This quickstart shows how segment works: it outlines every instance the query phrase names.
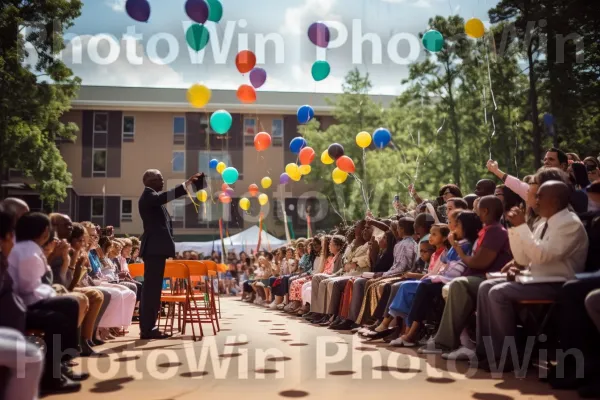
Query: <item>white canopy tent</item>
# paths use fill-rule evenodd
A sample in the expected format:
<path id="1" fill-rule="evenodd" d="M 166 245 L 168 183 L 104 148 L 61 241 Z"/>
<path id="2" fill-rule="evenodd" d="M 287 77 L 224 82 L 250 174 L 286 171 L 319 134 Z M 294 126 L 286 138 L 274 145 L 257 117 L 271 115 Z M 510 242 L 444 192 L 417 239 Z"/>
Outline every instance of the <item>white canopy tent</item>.
<path id="1" fill-rule="evenodd" d="M 259 227 L 255 225 L 239 233 L 224 239 L 226 251 L 229 251 L 233 249 L 237 252 L 245 251 L 249 252 L 252 248 L 256 252 L 259 236 Z M 179 252 L 190 250 L 202 253 L 206 256 L 209 256 L 212 250 L 221 251 L 221 246 L 220 239 L 206 242 L 183 242 L 175 243 L 176 251 Z M 263 230 L 261 233 L 261 249 L 273 249 L 285 245 L 286 241 L 275 237 Z"/>

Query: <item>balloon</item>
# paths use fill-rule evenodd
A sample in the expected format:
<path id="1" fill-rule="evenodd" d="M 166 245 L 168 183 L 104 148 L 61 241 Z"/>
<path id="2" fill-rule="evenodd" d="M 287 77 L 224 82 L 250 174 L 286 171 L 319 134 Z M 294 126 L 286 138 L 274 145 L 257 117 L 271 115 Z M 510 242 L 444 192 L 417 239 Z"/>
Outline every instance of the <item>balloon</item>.
<path id="1" fill-rule="evenodd" d="M 211 90 L 205 86 L 200 84 L 194 84 L 188 89 L 187 94 L 187 100 L 193 107 L 197 108 L 201 108 L 205 106 L 210 100 L 211 96 Z"/>
<path id="2" fill-rule="evenodd" d="M 232 167 L 228 167 L 222 172 L 222 176 L 225 183 L 229 184 L 233 184 L 237 181 L 239 177 L 239 173 L 236 168 Z"/>
<path id="3" fill-rule="evenodd" d="M 329 156 L 328 151 L 329 150 L 324 150 L 321 156 L 321 161 L 322 163 L 327 165 L 335 163 L 334 162 L 334 160 Z"/>
<path id="4" fill-rule="evenodd" d="M 434 53 L 441 51 L 444 45 L 444 39 L 441 33 L 435 30 L 428 30 L 423 36 L 422 41 L 425 48 L 427 50 Z"/>
<path id="5" fill-rule="evenodd" d="M 356 137 L 356 144 L 363 149 L 369 147 L 372 141 L 371 135 L 367 132 L 362 132 L 358 133 Z"/>
<path id="6" fill-rule="evenodd" d="M 299 106 L 297 113 L 298 122 L 301 124 L 305 124 L 309 122 L 314 116 L 314 109 L 309 105 L 304 105 L 300 107 Z"/>
<path id="7" fill-rule="evenodd" d="M 391 140 L 391 134 L 388 129 L 382 128 L 378 128 L 373 134 L 373 140 L 377 148 L 382 148 L 386 146 Z"/>
<path id="8" fill-rule="evenodd" d="M 240 199 L 239 204 L 240 208 L 245 211 L 248 211 L 250 207 L 250 200 L 247 198 L 244 197 Z"/>
<path id="9" fill-rule="evenodd" d="M 224 193 L 221 193 L 219 196 L 220 203 L 221 202 L 226 204 L 231 202 L 231 198 L 228 194 Z"/>
<path id="10" fill-rule="evenodd" d="M 223 13 L 223 7 L 219 0 L 206 0 L 209 6 L 209 13 L 208 20 L 215 22 L 219 22 L 221 20 Z"/>
<path id="11" fill-rule="evenodd" d="M 333 143 L 328 147 L 327 152 L 329 156 L 332 160 L 336 160 L 342 156 L 344 155 L 344 150 L 343 146 L 337 143 Z"/>
<path id="12" fill-rule="evenodd" d="M 234 191 L 231 187 L 228 187 L 226 191 L 225 192 L 229 197 L 233 196 L 235 192 Z"/>
<path id="13" fill-rule="evenodd" d="M 263 151 L 270 147 L 271 143 L 271 137 L 268 133 L 264 132 L 260 132 L 255 135 L 254 140 L 254 145 L 257 151 Z"/>
<path id="14" fill-rule="evenodd" d="M 235 60 L 236 66 L 239 72 L 243 74 L 251 71 L 255 67 L 256 63 L 256 57 L 253 52 L 247 50 L 243 50 L 238 53 Z"/>
<path id="15" fill-rule="evenodd" d="M 302 176 L 302 175 L 298 169 L 298 172 L 296 174 L 290 175 L 290 179 L 297 182 L 298 180 L 299 182 Z"/>
<path id="16" fill-rule="evenodd" d="M 261 179 L 261 186 L 265 189 L 269 188 L 272 184 L 272 181 L 270 177 L 265 177 Z"/>
<path id="17" fill-rule="evenodd" d="M 220 134 L 224 134 L 228 132 L 232 124 L 232 117 L 230 113 L 225 110 L 218 110 L 213 113 L 210 118 L 210 126 L 216 133 Z"/>
<path id="18" fill-rule="evenodd" d="M 311 166 L 309 165 L 302 165 L 299 167 L 299 171 L 301 175 L 308 175 L 311 171 Z"/>
<path id="19" fill-rule="evenodd" d="M 219 162 L 216 167 L 217 172 L 220 174 L 226 169 L 226 164 L 223 162 Z"/>
<path id="20" fill-rule="evenodd" d="M 328 27 L 324 23 L 316 22 L 311 24 L 308 30 L 308 36 L 311 42 L 317 46 L 325 48 L 328 46 L 330 39 L 330 31 Z"/>
<path id="21" fill-rule="evenodd" d="M 546 113 L 543 117 L 544 124 L 547 126 L 549 126 L 553 125 L 554 121 L 554 118 L 552 114 Z"/>
<path id="22" fill-rule="evenodd" d="M 337 167 L 344 172 L 349 173 L 354 173 L 355 171 L 355 165 L 353 161 L 350 157 L 344 155 L 344 156 L 341 157 L 337 159 L 336 164 Z"/>
<path id="23" fill-rule="evenodd" d="M 209 32 L 205 26 L 197 24 L 192 24 L 186 32 L 186 40 L 188 44 L 191 48 L 197 52 L 203 49 L 207 44 L 209 40 L 210 36 Z"/>
<path id="24" fill-rule="evenodd" d="M 145 0 L 127 0 L 125 7 L 128 15 L 133 19 L 139 22 L 147 22 L 149 18 L 150 14 L 150 4 Z"/>
<path id="25" fill-rule="evenodd" d="M 279 183 L 283 185 L 289 183 L 290 179 L 289 175 L 286 173 L 282 173 L 280 176 L 280 178 Z"/>
<path id="26" fill-rule="evenodd" d="M 311 164 L 315 157 L 315 150 L 310 147 L 305 147 L 300 150 L 299 155 L 299 160 L 302 165 L 306 165 Z"/>
<path id="27" fill-rule="evenodd" d="M 325 79 L 329 76 L 331 69 L 329 63 L 326 61 L 319 60 L 314 63 L 312 67 L 311 72 L 312 76 L 315 81 L 320 81 Z"/>
<path id="28" fill-rule="evenodd" d="M 200 24 L 204 24 L 208 18 L 209 14 L 209 7 L 207 3 L 203 0 L 187 0 L 185 4 L 185 11 L 189 18 L 196 22 Z"/>
<path id="29" fill-rule="evenodd" d="M 259 191 L 259 189 L 257 185 L 256 184 L 252 184 L 250 185 L 248 190 L 250 194 L 252 197 L 256 197 L 258 195 Z"/>
<path id="30" fill-rule="evenodd" d="M 348 177 L 348 173 L 347 173 L 343 171 L 338 168 L 335 168 L 332 172 L 332 178 L 334 182 L 334 183 L 339 184 L 344 183 Z"/>
<path id="31" fill-rule="evenodd" d="M 290 163 L 286 165 L 285 170 L 288 176 L 292 177 L 292 175 L 298 175 L 299 173 L 299 168 L 297 164 L 293 163 Z"/>
<path id="32" fill-rule="evenodd" d="M 301 150 L 303 148 L 307 146 L 307 143 L 305 139 L 301 137 L 297 137 L 293 139 L 292 140 L 289 145 L 290 151 L 295 154 L 298 154 Z"/>
<path id="33" fill-rule="evenodd" d="M 254 88 L 259 88 L 265 83 L 267 76 L 266 72 L 263 68 L 255 67 L 250 73 L 250 82 Z"/>
<path id="34" fill-rule="evenodd" d="M 243 84 L 238 89 L 236 95 L 239 100 L 243 103 L 247 103 L 250 104 L 255 102 L 256 100 L 256 93 L 253 87 L 249 85 Z"/>
<path id="35" fill-rule="evenodd" d="M 201 202 L 206 202 L 208 198 L 208 192 L 207 194 L 206 190 L 201 190 L 196 193 L 196 195 L 197 199 Z"/>
<path id="36" fill-rule="evenodd" d="M 221 186 L 221 190 L 222 192 L 226 192 L 230 189 L 231 189 L 227 183 L 223 183 Z"/>
<path id="37" fill-rule="evenodd" d="M 475 18 L 471 18 L 466 22 L 465 27 L 465 31 L 468 36 L 477 39 L 483 37 L 485 32 L 485 28 L 483 22 L 479 19 Z"/>
<path id="38" fill-rule="evenodd" d="M 264 194 L 260 194 L 258 198 L 259 202 L 260 205 L 263 206 L 267 204 L 269 199 L 267 195 L 263 193 Z"/>
<path id="39" fill-rule="evenodd" d="M 217 159 L 211 159 L 209 162 L 209 168 L 213 169 L 217 169 L 216 168 L 219 162 Z"/>

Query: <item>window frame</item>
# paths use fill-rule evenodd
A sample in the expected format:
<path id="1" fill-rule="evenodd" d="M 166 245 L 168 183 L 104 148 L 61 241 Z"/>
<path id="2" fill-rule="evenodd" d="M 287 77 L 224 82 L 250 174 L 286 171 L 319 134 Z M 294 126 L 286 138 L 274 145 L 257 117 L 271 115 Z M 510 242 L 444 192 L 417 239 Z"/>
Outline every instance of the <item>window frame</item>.
<path id="1" fill-rule="evenodd" d="M 91 206 L 90 215 L 92 219 L 97 218 L 104 218 L 105 216 L 105 199 L 102 197 L 96 196 L 94 196 L 90 198 Z M 100 215 L 94 214 L 94 200 L 98 200 L 102 202 L 102 210 L 103 214 Z"/>
<path id="2" fill-rule="evenodd" d="M 107 112 L 96 112 L 96 110 L 93 114 L 93 133 L 108 133 L 109 121 L 109 113 Z M 105 115 L 106 117 L 106 130 L 102 131 L 100 130 L 96 130 L 96 119 L 97 115 Z"/>
<path id="3" fill-rule="evenodd" d="M 173 223 L 182 223 L 185 228 L 185 209 L 186 205 L 185 198 L 178 198 L 180 199 L 176 199 L 172 200 L 169 204 L 171 209 L 171 218 Z M 182 212 L 182 216 L 181 220 L 177 219 L 176 216 L 175 210 L 176 206 L 181 206 Z"/>
<path id="4" fill-rule="evenodd" d="M 171 165 L 172 163 L 172 172 L 175 173 L 185 173 L 186 165 L 186 152 L 183 150 L 173 150 L 172 152 L 172 156 L 173 154 Z M 175 160 L 175 154 L 177 153 L 182 153 L 183 157 L 182 166 L 182 170 L 180 171 L 176 171 L 174 162 Z"/>
<path id="5" fill-rule="evenodd" d="M 107 173 L 108 151 L 106 148 L 93 148 L 92 151 L 92 177 L 105 177 Z M 103 171 L 94 169 L 96 165 L 95 162 L 95 154 L 99 152 L 103 152 L 105 153 L 104 162 L 105 163 Z"/>
<path id="6" fill-rule="evenodd" d="M 135 132 L 136 120 L 135 116 L 131 115 L 127 115 L 123 114 L 122 121 L 122 141 L 127 142 L 133 142 L 135 137 Z M 133 120 L 133 131 L 131 132 L 125 132 L 125 118 L 132 118 Z"/>
<path id="7" fill-rule="evenodd" d="M 271 126 L 272 142 L 273 146 L 280 147 L 278 146 L 283 146 L 283 140 L 285 132 L 284 129 L 284 119 L 282 118 L 273 118 L 271 122 Z M 275 131 L 274 127 L 275 121 L 281 121 L 281 135 L 275 135 Z"/>
<path id="8" fill-rule="evenodd" d="M 123 222 L 132 222 L 133 220 L 133 200 L 131 199 L 127 199 L 121 198 L 120 220 Z M 129 213 L 124 213 L 123 209 L 124 209 L 123 205 L 126 201 L 130 202 L 131 212 Z"/>

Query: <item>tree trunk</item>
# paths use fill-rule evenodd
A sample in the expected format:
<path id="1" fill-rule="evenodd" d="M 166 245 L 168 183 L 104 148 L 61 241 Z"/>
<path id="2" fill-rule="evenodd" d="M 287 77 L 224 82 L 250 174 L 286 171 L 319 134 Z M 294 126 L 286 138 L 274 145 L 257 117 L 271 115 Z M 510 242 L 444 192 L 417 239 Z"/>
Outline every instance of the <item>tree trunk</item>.
<path id="1" fill-rule="evenodd" d="M 535 63 L 533 59 L 533 41 L 530 41 L 527 48 L 527 52 L 529 67 L 529 99 L 531 110 L 531 116 L 533 128 L 532 135 L 533 133 L 533 145 L 534 163 L 535 171 L 541 167 L 541 160 L 542 156 L 541 149 L 541 134 L 539 124 L 538 98 L 536 85 L 537 79 L 534 69 Z"/>
<path id="2" fill-rule="evenodd" d="M 449 113 L 449 116 L 454 138 L 454 157 L 453 172 L 455 184 L 460 187 L 461 181 L 461 165 L 460 148 L 461 144 L 458 123 L 456 115 L 456 105 L 453 96 L 452 86 L 452 82 L 450 77 L 449 66 L 447 66 L 448 82 Z"/>

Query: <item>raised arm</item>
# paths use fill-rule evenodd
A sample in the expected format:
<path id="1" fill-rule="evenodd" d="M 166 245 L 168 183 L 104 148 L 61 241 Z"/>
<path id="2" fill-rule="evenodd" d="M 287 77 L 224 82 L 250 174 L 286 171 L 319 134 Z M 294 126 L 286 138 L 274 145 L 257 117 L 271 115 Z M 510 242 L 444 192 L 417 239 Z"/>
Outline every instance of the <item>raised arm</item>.
<path id="1" fill-rule="evenodd" d="M 488 170 L 504 183 L 508 188 L 520 196 L 523 200 L 527 200 L 527 194 L 529 187 L 529 185 L 512 176 L 507 174 L 500 170 L 497 161 L 489 160 L 486 165 Z"/>

